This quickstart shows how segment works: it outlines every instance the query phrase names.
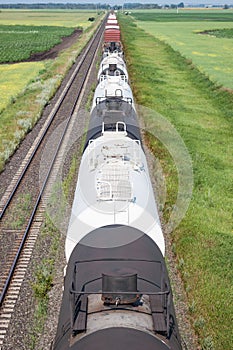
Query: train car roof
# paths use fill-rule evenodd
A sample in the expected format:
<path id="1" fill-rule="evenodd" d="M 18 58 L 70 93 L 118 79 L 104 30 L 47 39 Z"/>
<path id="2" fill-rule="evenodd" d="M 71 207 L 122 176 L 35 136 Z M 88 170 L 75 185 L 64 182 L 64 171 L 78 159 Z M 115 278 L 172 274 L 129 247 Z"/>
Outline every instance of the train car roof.
<path id="1" fill-rule="evenodd" d="M 67 267 L 67 275 L 68 285 L 72 280 L 76 286 L 81 289 L 83 285 L 87 286 L 87 290 L 101 290 L 101 280 L 88 283 L 97 277 L 96 276 L 100 277 L 102 273 L 119 273 L 127 271 L 137 271 L 138 275 L 146 279 L 146 281 L 139 279 L 138 284 L 139 290 L 156 292 L 161 291 L 161 277 L 163 281 L 168 280 L 163 256 L 159 247 L 150 237 L 138 229 L 125 225 L 108 225 L 94 230 L 85 236 L 75 247 L 70 257 Z M 78 272 L 74 277 L 74 271 Z"/>
<path id="2" fill-rule="evenodd" d="M 108 124 L 112 128 L 120 121 L 125 123 L 128 136 L 132 138 L 141 140 L 140 131 L 135 110 L 131 104 L 123 100 L 115 98 L 107 98 L 103 101 L 96 105 L 92 111 L 90 120 L 88 130 L 85 147 L 85 149 L 88 144 L 89 140 L 97 137 L 101 136 L 102 132 L 102 126 L 103 122 L 108 128 Z"/>
<path id="3" fill-rule="evenodd" d="M 108 76 L 103 77 L 97 86 L 95 92 L 92 105 L 91 112 L 92 112 L 94 107 L 101 102 L 102 102 L 107 99 L 115 99 L 121 101 L 125 101 L 132 105 L 135 108 L 133 96 L 131 88 L 127 81 L 126 82 L 125 76 L 120 75 L 118 76 L 112 76 L 106 75 Z"/>
<path id="4" fill-rule="evenodd" d="M 130 259 L 165 262 L 163 256 L 158 246 L 143 232 L 133 227 L 125 225 L 111 225 L 98 228 L 86 235 L 76 246 L 71 255 L 68 265 L 71 265 L 77 261 L 85 261 L 88 259 L 96 260 L 97 259 L 107 259 L 105 258 L 117 259 L 126 258 Z"/>
<path id="5" fill-rule="evenodd" d="M 110 225 L 94 230 L 77 244 L 72 253 L 68 263 L 65 281 L 65 288 L 61 310 L 55 348 L 57 350 L 67 349 L 67 342 L 69 342 L 71 350 L 106 350 L 110 348 L 113 350 L 123 349 L 132 350 L 139 350 L 146 345 L 146 350 L 167 350 L 171 348 L 157 335 L 149 332 L 144 332 L 133 327 L 110 326 L 85 334 L 80 338 L 79 336 L 70 343 L 69 336 L 64 336 L 65 329 L 70 329 L 71 325 L 66 321 L 70 319 L 70 307 L 68 302 L 72 293 L 78 293 L 83 290 L 87 294 L 94 291 L 98 292 L 102 290 L 102 273 L 107 274 L 121 271 L 126 272 L 136 271 L 138 276 L 137 291 L 148 294 L 160 292 L 164 290 L 170 292 L 170 286 L 165 264 L 164 259 L 158 246 L 146 235 L 141 231 L 130 226 L 118 225 Z M 71 285 L 74 290 L 71 290 Z"/>
<path id="6" fill-rule="evenodd" d="M 119 25 L 113 24 L 108 24 L 105 26 L 105 30 L 109 30 L 113 29 L 116 30 L 120 30 L 120 29 Z"/>

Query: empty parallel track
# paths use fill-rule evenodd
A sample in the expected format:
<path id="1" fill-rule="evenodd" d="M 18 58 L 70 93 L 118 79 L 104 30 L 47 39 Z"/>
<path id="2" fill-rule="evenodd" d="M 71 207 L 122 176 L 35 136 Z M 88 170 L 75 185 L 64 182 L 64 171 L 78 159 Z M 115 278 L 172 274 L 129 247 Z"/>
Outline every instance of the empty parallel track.
<path id="1" fill-rule="evenodd" d="M 81 56 L 70 78 L 48 118 L 46 122 L 37 137 L 2 199 L 0 203 L 0 266 L 1 270 L 0 289 L 1 294 L 0 301 L 0 350 L 2 345 L 20 292 L 20 288 L 25 275 L 40 228 L 44 218 L 44 201 L 41 201 L 42 196 L 48 196 L 47 192 L 48 182 L 53 183 L 53 174 L 59 166 L 59 163 L 62 158 L 62 147 L 64 147 L 65 138 L 69 138 L 67 134 L 72 123 L 72 117 L 79 104 L 82 97 L 84 88 L 95 57 L 101 44 L 102 35 L 105 21 L 104 20 L 96 33 Z M 51 132 L 62 123 L 65 125 L 54 150 L 52 160 L 50 164 L 46 164 L 47 168 L 47 173 L 42 181 L 43 185 L 41 187 L 37 185 L 39 174 L 39 166 L 44 145 Z M 20 201 L 24 200 L 24 195 L 30 193 L 30 211 L 21 228 L 12 227 L 12 222 L 16 221 L 14 214 L 18 209 Z"/>

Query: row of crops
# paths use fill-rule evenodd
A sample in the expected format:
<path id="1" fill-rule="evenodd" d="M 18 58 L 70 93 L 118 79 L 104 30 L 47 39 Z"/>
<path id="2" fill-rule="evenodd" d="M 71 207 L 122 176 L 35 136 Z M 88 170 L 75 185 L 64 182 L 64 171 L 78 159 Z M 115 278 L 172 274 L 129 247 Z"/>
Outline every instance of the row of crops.
<path id="1" fill-rule="evenodd" d="M 23 60 L 27 60 L 31 55 L 33 53 L 47 51 L 55 45 L 61 43 L 61 37 L 70 36 L 74 30 L 74 28 L 63 27 L 53 26 L 30 26 L 16 25 L 12 26 L 4 25 L 0 25 L 0 63 L 18 62 Z"/>
<path id="2" fill-rule="evenodd" d="M 205 31 L 202 33 L 215 36 L 219 38 L 228 38 L 232 39 L 233 37 L 233 29 L 231 28 L 226 28 L 224 29 L 219 30 L 215 29 L 217 30 L 211 30 Z"/>

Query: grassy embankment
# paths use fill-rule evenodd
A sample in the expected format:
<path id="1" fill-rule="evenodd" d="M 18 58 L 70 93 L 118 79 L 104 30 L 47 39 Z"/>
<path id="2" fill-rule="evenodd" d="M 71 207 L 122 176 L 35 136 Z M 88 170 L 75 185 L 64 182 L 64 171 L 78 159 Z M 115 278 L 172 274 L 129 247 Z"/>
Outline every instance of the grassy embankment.
<path id="1" fill-rule="evenodd" d="M 0 111 L 1 122 L 0 125 L 0 172 L 4 167 L 5 162 L 18 146 L 20 142 L 28 131 L 32 128 L 40 116 L 44 107 L 48 101 L 54 94 L 68 70 L 80 52 L 92 35 L 102 16 L 98 15 L 94 23 L 88 22 L 88 18 L 94 15 L 96 18 L 96 13 L 83 11 L 76 12 L 64 11 L 47 11 L 28 11 L 24 12 L 20 11 L 4 11 L 0 13 L 0 25 L 23 25 L 26 32 L 33 30 L 32 23 L 43 26 L 48 25 L 53 26 L 58 25 L 57 31 L 61 37 L 64 33 L 62 26 L 69 26 L 68 31 L 81 26 L 84 28 L 83 34 L 77 42 L 70 48 L 62 52 L 56 59 L 37 62 L 18 63 L 13 65 L 5 64 L 0 66 L 0 88 L 4 93 L 1 98 Z M 14 35 L 13 31 L 17 28 L 13 26 L 11 35 Z M 3 40 L 0 45 L 5 45 Z M 17 50 L 14 51 L 17 57 Z"/>
<path id="2" fill-rule="evenodd" d="M 185 59 L 168 45 L 141 30 L 127 17 L 120 16 L 121 26 L 128 67 L 135 96 L 138 104 L 149 107 L 167 118 L 175 127 L 184 141 L 192 158 L 193 163 L 194 183 L 192 200 L 184 218 L 178 227 L 172 232 L 173 247 L 176 253 L 178 265 L 182 275 L 189 303 L 190 317 L 203 349 L 231 349 L 233 342 L 233 329 L 232 322 L 233 306 L 231 302 L 233 293 L 233 257 L 232 194 L 233 166 L 232 160 L 233 148 L 233 122 L 232 117 L 233 95 L 223 91 L 197 70 L 190 60 Z M 177 192 L 177 176 L 175 166 L 165 148 L 153 138 L 148 138 L 148 142 L 156 157 L 160 159 L 166 180 L 168 189 L 164 211 L 164 221 L 166 221 L 174 205 Z M 144 121 L 147 128 L 153 135 L 155 122 L 152 112 L 151 118 Z"/>
<path id="3" fill-rule="evenodd" d="M 233 19 L 233 10 L 226 11 L 222 10 L 202 10 L 196 11 L 184 10 L 180 10 L 178 14 L 175 12 L 170 11 L 143 13 L 145 12 L 134 12 L 133 15 L 137 20 L 137 25 L 150 34 L 167 43 L 175 50 L 180 52 L 183 56 L 191 60 L 198 68 L 202 72 L 207 75 L 213 82 L 217 82 L 228 88 L 233 89 L 233 81 L 232 77 L 233 71 L 232 47 L 233 41 L 233 37 L 229 36 L 233 27 L 232 23 Z M 214 30 L 221 29 L 221 37 L 213 35 L 213 33 L 208 34 L 199 34 L 207 31 Z"/>

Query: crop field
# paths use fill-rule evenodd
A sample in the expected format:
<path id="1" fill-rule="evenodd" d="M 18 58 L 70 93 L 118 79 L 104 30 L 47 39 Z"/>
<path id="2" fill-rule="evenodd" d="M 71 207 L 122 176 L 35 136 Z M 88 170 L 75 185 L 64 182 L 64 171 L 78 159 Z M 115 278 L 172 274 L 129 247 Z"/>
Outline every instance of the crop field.
<path id="1" fill-rule="evenodd" d="M 45 51 L 57 44 L 61 42 L 61 38 L 69 35 L 73 32 L 75 28 L 79 27 L 84 29 L 91 25 L 91 23 L 88 18 L 97 14 L 93 11 L 32 11 L 10 10 L 12 11 L 0 10 L 0 63 L 19 62 L 28 59 L 32 53 L 41 52 Z M 44 67 L 44 63 L 33 62 L 25 64 L 19 65 L 9 65 L 5 64 L 0 66 L 1 75 L 0 80 L 1 99 L 0 104 L 0 112 L 18 95 L 29 82 L 37 76 L 40 70 L 42 71 Z"/>
<path id="2" fill-rule="evenodd" d="M 17 62 L 28 59 L 32 53 L 46 51 L 61 41 L 62 37 L 70 35 L 76 27 L 87 28 L 91 23 L 88 18 L 97 14 L 93 11 L 29 11 L 13 10 L 9 11 L 3 10 L 0 13 L 0 63 Z M 36 62 L 14 66 L 5 64 L 0 66 L 1 73 L 0 84 L 0 89 L 2 93 L 0 104 L 0 112 L 4 109 L 11 100 L 15 98 L 22 89 L 27 85 L 29 81 L 37 76 L 38 72 L 44 68 L 44 63 L 39 63 Z M 28 70 L 30 66 L 30 75 Z"/>
<path id="3" fill-rule="evenodd" d="M 153 11 L 149 13 L 141 11 L 133 12 L 132 15 L 136 20 L 137 26 L 159 39 L 169 44 L 173 49 L 178 51 L 185 57 L 191 60 L 198 67 L 200 71 L 206 74 L 212 81 L 229 88 L 233 89 L 233 38 L 232 34 L 233 28 L 233 10 L 204 10 L 200 11 L 188 10 L 179 10 L 179 14 L 174 11 Z M 216 34 L 213 30 L 217 30 Z"/>
<path id="4" fill-rule="evenodd" d="M 97 14 L 96 11 L 40 11 L 32 10 L 28 11 L 14 10 L 8 11 L 2 10 L 0 13 L 0 89 L 1 93 L 0 110 L 1 121 L 0 126 L 0 171 L 3 169 L 5 162 L 17 147 L 23 137 L 39 118 L 45 104 L 53 95 L 61 82 L 62 78 L 73 63 L 82 48 L 90 38 L 101 18 L 102 14 Z M 79 39 L 70 49 L 67 49 L 56 58 L 39 62 L 22 62 L 26 59 L 33 53 L 46 51 L 61 41 L 61 38 L 70 35 L 76 28 L 83 28 L 84 30 Z M 88 21 L 89 17 L 94 17 L 97 19 L 93 22 Z M 7 64 L 7 62 L 18 62 L 13 64 Z"/>
<path id="5" fill-rule="evenodd" d="M 87 18 L 97 15 L 95 11 L 45 11 L 13 10 L 9 11 L 5 10 L 0 10 L 0 63 L 15 62 L 19 62 L 29 58 L 32 53 L 46 51 L 61 41 L 62 37 L 70 35 L 76 27 L 86 29 L 92 24 Z M 10 72 L 10 66 L 2 66 L 1 69 L 2 74 L 5 71 L 4 77 L 6 78 L 6 74 Z M 10 78 L 13 85 L 14 83 L 12 80 L 13 73 Z M 0 102 L 5 106 L 6 101 Z M 6 83 L 4 89 L 6 92 Z M 10 89 L 9 93 L 14 90 Z M 11 97 L 15 97 L 14 93 Z M 24 82 L 27 83 L 27 78 Z"/>
<path id="6" fill-rule="evenodd" d="M 15 62 L 19 62 L 30 58 L 32 53 L 47 51 L 55 45 L 61 42 L 61 38 L 67 36 L 71 35 L 74 29 L 73 28 L 48 26 L 22 26 L 18 25 L 12 26 L 4 25 L 0 25 L 0 63 Z"/>
<path id="7" fill-rule="evenodd" d="M 165 229 L 171 220 L 170 216 L 174 209 L 179 210 L 176 205 L 179 187 L 177 166 L 174 159 L 156 135 L 158 128 L 158 116 L 161 116 L 173 125 L 181 137 L 192 159 L 193 185 L 191 200 L 187 211 L 181 222 L 171 233 L 173 244 L 172 249 L 176 256 L 178 269 L 182 276 L 188 303 L 189 317 L 196 333 L 202 350 L 215 350 L 232 349 L 233 339 L 233 325 L 232 321 L 233 309 L 233 234 L 232 213 L 233 203 L 232 194 L 233 172 L 233 94 L 210 81 L 191 60 L 184 57 L 183 52 L 173 49 L 172 43 L 165 42 L 156 32 L 155 27 L 163 29 L 163 33 L 171 33 L 170 24 L 173 29 L 173 37 L 181 34 L 183 25 L 183 41 L 187 34 L 187 28 L 208 29 L 212 26 L 219 29 L 224 27 L 221 22 L 196 23 L 186 21 L 181 23 L 169 22 L 164 23 L 159 20 L 149 23 L 141 19 L 148 15 L 144 12 L 135 14 L 136 21 L 132 17 L 120 15 L 120 19 L 126 58 L 135 98 L 139 105 L 150 108 L 151 112 L 144 117 L 146 142 L 161 165 L 166 186 L 166 199 L 163 208 L 163 225 Z M 191 31 L 190 38 L 194 40 L 195 51 L 200 52 L 206 48 L 200 48 L 195 35 Z M 185 329 L 181 336 L 185 338 Z M 164 11 L 161 16 L 166 16 Z M 227 74 L 223 72 L 223 78 Z M 231 24 L 226 21 L 225 25 Z"/>

